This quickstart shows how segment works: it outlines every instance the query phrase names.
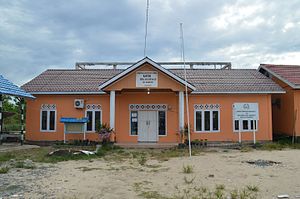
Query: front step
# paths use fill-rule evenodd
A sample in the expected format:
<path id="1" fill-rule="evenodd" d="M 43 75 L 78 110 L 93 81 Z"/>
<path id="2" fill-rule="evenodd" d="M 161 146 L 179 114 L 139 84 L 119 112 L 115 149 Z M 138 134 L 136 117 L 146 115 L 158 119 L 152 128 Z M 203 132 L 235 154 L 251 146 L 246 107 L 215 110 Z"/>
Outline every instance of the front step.
<path id="1" fill-rule="evenodd" d="M 115 143 L 115 145 L 123 148 L 140 149 L 165 149 L 174 148 L 178 146 L 178 143 Z"/>

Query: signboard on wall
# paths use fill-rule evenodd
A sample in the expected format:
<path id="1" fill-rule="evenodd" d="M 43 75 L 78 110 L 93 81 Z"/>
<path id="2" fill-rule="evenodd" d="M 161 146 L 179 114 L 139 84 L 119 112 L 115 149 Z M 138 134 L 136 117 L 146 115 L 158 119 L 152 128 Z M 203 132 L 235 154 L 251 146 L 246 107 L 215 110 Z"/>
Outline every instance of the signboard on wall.
<path id="1" fill-rule="evenodd" d="M 233 106 L 233 114 L 234 120 L 259 120 L 259 112 L 258 103 L 234 103 Z"/>
<path id="2" fill-rule="evenodd" d="M 136 72 L 136 87 L 144 87 L 148 88 L 153 87 L 157 87 L 158 85 L 158 73 L 155 71 L 140 71 Z"/>

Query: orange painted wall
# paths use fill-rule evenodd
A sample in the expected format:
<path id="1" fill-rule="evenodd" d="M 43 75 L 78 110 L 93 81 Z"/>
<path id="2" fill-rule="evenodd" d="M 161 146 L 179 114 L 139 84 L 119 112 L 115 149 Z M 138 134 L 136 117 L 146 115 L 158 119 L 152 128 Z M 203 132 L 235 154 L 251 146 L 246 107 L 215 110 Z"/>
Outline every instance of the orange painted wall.
<path id="1" fill-rule="evenodd" d="M 86 104 L 102 104 L 102 122 L 109 123 L 109 96 L 83 95 L 38 95 L 36 100 L 27 100 L 26 125 L 26 139 L 37 141 L 63 140 L 63 124 L 59 122 L 61 117 L 83 117 L 85 113 L 84 109 L 75 109 L 73 106 L 74 99 L 84 99 Z M 220 114 L 220 132 L 216 133 L 196 133 L 192 131 L 192 139 L 208 139 L 208 141 L 238 141 L 238 134 L 233 132 L 232 109 L 232 104 L 236 102 L 258 102 L 260 110 L 260 120 L 258 124 L 257 140 L 272 140 L 271 102 L 271 95 L 193 95 L 189 98 L 190 102 L 190 118 L 192 130 L 194 129 L 194 104 L 217 103 L 221 105 Z M 178 109 L 178 95 L 174 92 L 157 93 L 153 92 L 148 95 L 144 92 L 122 92 L 116 94 L 116 116 L 115 127 L 117 142 L 137 142 L 137 136 L 130 136 L 129 117 L 129 104 L 168 104 L 169 108 L 167 112 L 167 136 L 159 136 L 159 142 L 179 142 Z M 41 104 L 57 104 L 57 123 L 56 132 L 40 132 L 40 108 Z M 66 139 L 82 139 L 84 135 L 69 134 Z M 243 133 L 243 140 L 252 140 L 252 132 Z M 87 139 L 93 140 L 98 138 L 97 134 L 93 133 L 87 133 Z"/>
<path id="2" fill-rule="evenodd" d="M 297 90 L 293 89 L 285 83 L 278 79 L 273 77 L 272 79 L 283 88 L 285 89 L 286 93 L 284 94 L 275 94 L 271 97 L 273 102 L 279 99 L 280 101 L 280 107 L 273 105 L 273 123 L 274 133 L 277 134 L 284 134 L 292 136 L 294 132 L 294 128 L 295 128 L 297 137 L 298 136 L 300 136 L 300 112 L 299 114 L 300 106 L 300 90 Z M 297 109 L 297 117 L 295 114 Z M 295 119 L 297 120 L 295 123 Z"/>
<path id="3" fill-rule="evenodd" d="M 238 141 L 238 133 L 233 132 L 232 104 L 240 102 L 241 103 L 259 103 L 259 115 L 258 130 L 256 134 L 256 140 L 272 140 L 272 121 L 271 96 L 266 94 L 267 95 L 243 94 L 235 94 L 233 95 L 192 95 L 189 100 L 190 114 L 191 127 L 193 131 L 192 135 L 192 139 L 206 139 L 209 141 Z M 193 104 L 220 104 L 220 132 L 208 133 L 202 133 L 194 132 L 194 111 Z M 242 140 L 253 140 L 253 132 L 242 132 Z"/>
<path id="4" fill-rule="evenodd" d="M 37 98 L 34 100 L 27 100 L 26 121 L 26 140 L 37 141 L 50 141 L 63 140 L 64 124 L 59 122 L 61 117 L 72 117 L 81 118 L 85 116 L 85 109 L 74 109 L 74 99 L 84 99 L 86 104 L 101 104 L 103 112 L 102 117 L 102 122 L 109 123 L 109 96 L 89 95 L 35 95 Z M 42 104 L 56 104 L 57 113 L 56 118 L 57 122 L 56 128 L 56 132 L 40 132 L 40 108 Z M 79 139 L 83 138 L 83 134 L 68 134 L 66 138 L 69 139 Z M 98 135 L 94 133 L 87 133 L 86 138 L 91 140 L 94 139 L 98 139 Z"/>
<path id="5" fill-rule="evenodd" d="M 295 123 L 296 136 L 300 136 L 300 90 L 294 90 L 294 107 L 296 115 L 296 117 L 294 119 L 296 120 Z"/>

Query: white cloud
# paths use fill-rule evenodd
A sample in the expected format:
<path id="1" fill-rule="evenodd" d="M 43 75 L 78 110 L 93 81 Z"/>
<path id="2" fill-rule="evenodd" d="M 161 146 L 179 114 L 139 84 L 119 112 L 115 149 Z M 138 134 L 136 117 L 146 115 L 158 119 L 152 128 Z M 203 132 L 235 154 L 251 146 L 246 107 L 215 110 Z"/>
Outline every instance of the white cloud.
<path id="1" fill-rule="evenodd" d="M 214 17 L 208 20 L 210 21 L 215 28 L 221 30 L 225 30 L 233 27 L 238 28 L 238 26 L 242 26 L 246 27 L 253 26 L 257 26 L 264 23 L 265 19 L 258 15 L 262 12 L 264 8 L 264 4 L 256 4 L 244 5 L 243 3 L 237 2 L 236 4 L 224 6 L 222 10 L 219 12 L 222 13 L 218 16 Z"/>

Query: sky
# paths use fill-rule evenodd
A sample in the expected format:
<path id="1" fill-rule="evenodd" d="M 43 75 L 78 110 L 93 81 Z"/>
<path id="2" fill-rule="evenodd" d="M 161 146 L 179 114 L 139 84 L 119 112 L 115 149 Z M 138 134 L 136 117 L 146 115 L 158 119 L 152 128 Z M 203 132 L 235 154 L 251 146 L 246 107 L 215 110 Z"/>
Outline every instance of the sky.
<path id="1" fill-rule="evenodd" d="M 22 85 L 42 72 L 50 68 L 64 68 L 73 69 L 76 61 L 123 61 L 136 62 L 144 57 L 145 13 L 147 0 L 14 0 L 0 0 L 0 73 L 18 85 Z M 157 62 L 181 60 L 180 37 L 179 23 L 183 23 L 186 61 L 221 61 L 232 62 L 233 68 L 258 68 L 260 63 L 286 64 L 300 64 L 300 4 L 299 0 L 207 0 L 150 0 L 147 45 L 147 56 Z"/>

